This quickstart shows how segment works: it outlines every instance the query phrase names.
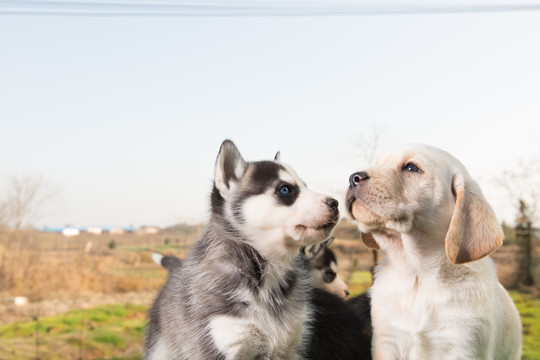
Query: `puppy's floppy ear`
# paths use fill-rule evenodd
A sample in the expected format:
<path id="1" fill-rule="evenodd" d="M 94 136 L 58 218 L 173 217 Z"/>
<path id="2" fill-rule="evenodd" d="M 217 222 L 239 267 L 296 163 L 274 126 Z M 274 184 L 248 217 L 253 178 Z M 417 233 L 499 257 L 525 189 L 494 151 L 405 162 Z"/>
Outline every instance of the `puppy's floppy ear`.
<path id="1" fill-rule="evenodd" d="M 281 162 L 280 151 L 279 151 L 275 154 L 274 161 L 279 162 Z"/>
<path id="2" fill-rule="evenodd" d="M 214 179 L 214 184 L 222 196 L 225 196 L 230 190 L 234 182 L 238 182 L 243 175 L 246 168 L 246 163 L 238 150 L 232 141 L 226 139 L 222 144 L 216 161 Z"/>
<path id="3" fill-rule="evenodd" d="M 466 181 L 464 176 L 460 174 L 455 174 L 452 180 L 452 190 L 455 196 L 455 205 L 450 225 L 445 240 L 445 245 L 446 253 L 450 261 L 455 264 L 460 264 L 477 260 L 487 256 L 501 246 L 503 241 L 504 235 L 492 209 L 485 199 L 478 186 L 471 181 Z"/>
<path id="4" fill-rule="evenodd" d="M 363 242 L 367 247 L 372 249 L 379 250 L 380 248 L 378 244 L 371 233 L 361 233 Z"/>

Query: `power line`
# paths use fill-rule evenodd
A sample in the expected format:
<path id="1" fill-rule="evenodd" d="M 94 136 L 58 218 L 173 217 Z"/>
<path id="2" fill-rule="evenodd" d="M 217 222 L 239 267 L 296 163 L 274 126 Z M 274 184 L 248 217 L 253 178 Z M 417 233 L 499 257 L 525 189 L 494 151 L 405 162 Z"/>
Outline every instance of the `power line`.
<path id="1" fill-rule="evenodd" d="M 304 16 L 308 17 L 339 16 L 397 15 L 471 13 L 487 13 L 529 11 L 540 11 L 540 4 L 531 3 L 513 4 L 483 4 L 448 5 L 414 4 L 409 5 L 393 4 L 373 4 L 321 2 L 287 2 L 259 3 L 255 2 L 245 3 L 198 2 L 172 1 L 167 2 L 103 1 L 43 1 L 27 0 L 13 1 L 0 1 L 0 15 L 66 16 L 129 17 L 241 17 Z"/>

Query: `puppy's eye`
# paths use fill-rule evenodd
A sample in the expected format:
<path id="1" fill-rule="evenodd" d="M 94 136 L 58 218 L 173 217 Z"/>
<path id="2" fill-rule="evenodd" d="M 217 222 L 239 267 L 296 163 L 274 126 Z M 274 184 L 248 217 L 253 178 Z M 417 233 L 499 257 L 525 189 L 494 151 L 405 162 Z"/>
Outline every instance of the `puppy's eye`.
<path id="1" fill-rule="evenodd" d="M 334 271 L 330 270 L 326 270 L 324 274 L 324 281 L 328 283 L 332 282 L 336 277 L 337 275 Z"/>
<path id="2" fill-rule="evenodd" d="M 413 163 L 407 163 L 403 168 L 404 171 L 413 172 L 421 172 L 421 169 L 417 168 L 419 167 Z"/>
<path id="3" fill-rule="evenodd" d="M 284 195 L 288 195 L 292 193 L 292 190 L 290 185 L 286 184 L 282 185 L 278 188 L 278 190 L 279 194 Z"/>
<path id="4" fill-rule="evenodd" d="M 290 206 L 295 203 L 295 202 L 298 197 L 300 192 L 298 186 L 287 183 L 281 183 L 276 185 L 275 191 L 275 195 L 279 203 L 284 204 L 282 205 Z"/>

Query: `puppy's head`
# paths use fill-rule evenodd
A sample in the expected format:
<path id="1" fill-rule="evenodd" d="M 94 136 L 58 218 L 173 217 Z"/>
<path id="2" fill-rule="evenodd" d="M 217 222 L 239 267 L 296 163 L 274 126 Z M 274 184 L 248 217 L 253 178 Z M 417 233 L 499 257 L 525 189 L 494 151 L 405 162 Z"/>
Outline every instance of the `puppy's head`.
<path id="1" fill-rule="evenodd" d="M 385 233 L 394 234 L 391 241 L 399 241 L 397 234 L 408 234 L 412 236 L 424 235 L 424 247 L 435 247 L 444 246 L 448 257 L 455 264 L 469 262 L 482 258 L 497 249 L 502 243 L 503 233 L 490 206 L 486 201 L 477 183 L 473 181 L 462 164 L 455 158 L 443 150 L 423 145 L 409 145 L 398 148 L 379 159 L 374 168 L 354 173 L 350 177 L 350 186 L 347 193 L 347 207 L 351 216 L 358 221 L 359 229 L 364 233 Z M 365 239 L 368 246 L 386 245 L 372 242 L 374 238 L 366 234 Z"/>
<path id="2" fill-rule="evenodd" d="M 292 168 L 282 163 L 278 152 L 273 161 L 245 162 L 234 144 L 228 140 L 223 142 L 216 161 L 214 185 L 212 196 L 212 214 L 223 217 L 235 230 L 239 232 L 259 250 L 266 254 L 284 248 L 291 252 L 298 252 L 299 247 L 305 246 L 325 240 L 332 232 L 339 218 L 338 203 L 334 198 L 308 190 L 306 185 L 296 174 Z"/>
<path id="3" fill-rule="evenodd" d="M 349 290 L 346 284 L 337 273 L 337 267 L 338 265 L 337 258 L 334 253 L 330 248 L 334 238 L 332 237 L 327 240 L 307 247 L 303 250 L 311 271 L 314 287 L 321 289 L 336 295 L 342 298 L 346 298 L 349 294 Z"/>

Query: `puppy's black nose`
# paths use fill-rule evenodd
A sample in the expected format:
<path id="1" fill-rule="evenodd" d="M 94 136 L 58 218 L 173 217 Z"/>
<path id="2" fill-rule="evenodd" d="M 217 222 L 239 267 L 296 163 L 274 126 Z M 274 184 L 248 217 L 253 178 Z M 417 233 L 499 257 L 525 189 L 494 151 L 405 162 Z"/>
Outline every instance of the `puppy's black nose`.
<path id="1" fill-rule="evenodd" d="M 335 209 L 337 209 L 339 204 L 338 200 L 337 200 L 333 198 L 328 198 L 326 199 L 326 203 L 330 208 Z"/>
<path id="2" fill-rule="evenodd" d="M 359 185 L 360 183 L 361 182 L 370 178 L 368 174 L 366 172 L 362 171 L 360 171 L 352 174 L 349 179 L 350 185 L 351 187 L 355 187 Z"/>

